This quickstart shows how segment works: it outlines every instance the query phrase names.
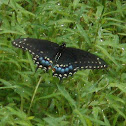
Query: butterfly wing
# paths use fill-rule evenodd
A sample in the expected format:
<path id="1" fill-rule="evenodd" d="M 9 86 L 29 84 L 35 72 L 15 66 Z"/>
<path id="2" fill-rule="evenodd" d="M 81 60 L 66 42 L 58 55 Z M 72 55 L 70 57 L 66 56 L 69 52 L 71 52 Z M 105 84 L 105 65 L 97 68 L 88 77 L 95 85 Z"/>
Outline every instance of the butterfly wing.
<path id="1" fill-rule="evenodd" d="M 107 66 L 104 60 L 103 60 L 97 56 L 88 52 L 78 49 L 72 48 L 66 48 L 59 59 L 57 64 L 55 66 L 55 70 L 53 74 L 53 75 L 58 77 L 60 78 L 64 78 L 68 76 L 73 74 L 74 73 L 78 71 L 76 70 L 83 69 L 99 69 L 106 68 Z"/>
<path id="2" fill-rule="evenodd" d="M 45 40 L 36 39 L 28 38 L 21 38 L 23 39 L 18 39 L 14 41 L 13 40 L 13 45 L 24 50 L 28 50 L 33 56 L 33 59 L 38 66 L 38 68 L 42 68 L 46 70 L 51 66 L 51 68 L 52 66 L 54 71 L 53 75 L 60 78 L 61 79 L 74 74 L 77 70 L 82 69 L 99 69 L 106 68 L 107 66 L 104 60 L 103 60 L 97 56 L 88 52 L 79 49 L 71 48 L 65 48 L 61 53 L 60 51 L 62 50 L 60 46 L 58 44 Z M 53 63 L 56 63 L 54 67 L 53 67 Z M 57 54 L 59 56 L 56 58 Z M 58 59 L 58 60 L 55 59 L 59 58 Z"/>
<path id="3" fill-rule="evenodd" d="M 59 45 L 55 43 L 45 40 L 36 39 L 28 38 L 20 38 L 22 39 L 18 39 L 13 41 L 13 45 L 19 48 L 22 48 L 23 50 L 27 50 L 33 55 L 33 59 L 38 66 L 38 68 L 42 68 L 46 70 L 48 70 L 48 68 L 50 65 L 51 67 L 55 57 L 55 55 L 59 47 Z"/>

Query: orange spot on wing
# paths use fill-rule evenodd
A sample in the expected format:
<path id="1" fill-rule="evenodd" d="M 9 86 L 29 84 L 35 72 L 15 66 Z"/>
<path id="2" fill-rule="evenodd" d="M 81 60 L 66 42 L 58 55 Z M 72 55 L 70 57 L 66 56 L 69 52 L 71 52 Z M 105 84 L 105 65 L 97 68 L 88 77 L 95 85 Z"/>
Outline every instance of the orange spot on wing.
<path id="1" fill-rule="evenodd" d="M 51 70 L 55 72 L 57 70 L 54 68 Z"/>
<path id="2" fill-rule="evenodd" d="M 48 65 L 48 69 L 51 69 L 52 68 L 51 64 L 49 67 Z"/>

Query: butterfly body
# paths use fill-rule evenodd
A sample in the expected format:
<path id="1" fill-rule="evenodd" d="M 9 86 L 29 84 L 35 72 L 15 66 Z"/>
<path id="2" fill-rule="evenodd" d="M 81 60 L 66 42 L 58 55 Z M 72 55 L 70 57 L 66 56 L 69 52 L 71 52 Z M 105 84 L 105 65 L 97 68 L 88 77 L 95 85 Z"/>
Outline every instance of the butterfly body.
<path id="1" fill-rule="evenodd" d="M 22 38 L 13 41 L 13 45 L 24 50 L 28 50 L 33 56 L 33 59 L 37 65 L 37 68 L 41 68 L 47 71 L 51 68 L 53 71 L 53 76 L 55 76 L 59 78 L 60 79 L 65 78 L 72 75 L 76 72 L 81 69 L 99 69 L 106 68 L 107 66 L 104 60 L 103 60 L 97 56 L 88 52 L 78 49 L 68 47 L 67 48 L 65 43 L 59 46 L 58 44 L 45 40 L 36 39 L 28 38 Z"/>

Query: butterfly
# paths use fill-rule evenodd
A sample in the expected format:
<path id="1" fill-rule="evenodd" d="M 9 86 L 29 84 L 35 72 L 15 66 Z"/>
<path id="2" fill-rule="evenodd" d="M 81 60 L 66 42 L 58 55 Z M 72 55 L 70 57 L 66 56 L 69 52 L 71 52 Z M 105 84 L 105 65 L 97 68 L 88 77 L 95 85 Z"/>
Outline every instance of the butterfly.
<path id="1" fill-rule="evenodd" d="M 59 78 L 61 80 L 62 78 L 66 78 L 69 76 L 71 76 L 79 70 L 84 69 L 100 69 L 107 68 L 107 66 L 104 60 L 103 60 L 97 56 L 86 51 L 81 50 L 79 49 L 67 47 L 65 43 L 63 43 L 60 45 L 57 44 L 49 41 L 47 40 L 36 39 L 30 38 L 23 38 L 15 40 L 12 42 L 15 47 L 22 48 L 23 50 L 27 50 L 32 54 L 35 64 L 37 64 L 37 69 L 40 68 L 46 70 L 44 71 L 48 71 L 50 69 L 54 70 L 53 71 L 53 76 L 55 76 Z"/>

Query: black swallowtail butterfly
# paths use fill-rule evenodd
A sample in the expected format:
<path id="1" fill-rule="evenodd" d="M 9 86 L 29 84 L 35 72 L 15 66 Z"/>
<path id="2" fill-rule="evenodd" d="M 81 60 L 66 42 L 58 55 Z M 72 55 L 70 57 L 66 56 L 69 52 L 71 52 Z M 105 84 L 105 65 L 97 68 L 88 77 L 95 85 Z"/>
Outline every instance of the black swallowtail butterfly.
<path id="1" fill-rule="evenodd" d="M 106 68 L 107 66 L 104 60 L 103 60 L 97 56 L 88 52 L 78 49 L 66 47 L 66 45 L 64 42 L 63 44 L 59 46 L 58 44 L 45 40 L 36 39 L 28 38 L 22 38 L 14 41 L 13 40 L 13 45 L 24 50 L 27 50 L 33 55 L 33 59 L 37 65 L 37 68 L 41 68 L 47 71 L 48 71 L 49 68 L 52 68 L 53 72 L 53 76 L 55 76 L 59 78 L 60 79 L 65 78 L 69 76 L 74 74 L 77 70 L 84 69 L 99 69 Z"/>

